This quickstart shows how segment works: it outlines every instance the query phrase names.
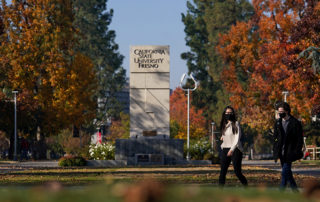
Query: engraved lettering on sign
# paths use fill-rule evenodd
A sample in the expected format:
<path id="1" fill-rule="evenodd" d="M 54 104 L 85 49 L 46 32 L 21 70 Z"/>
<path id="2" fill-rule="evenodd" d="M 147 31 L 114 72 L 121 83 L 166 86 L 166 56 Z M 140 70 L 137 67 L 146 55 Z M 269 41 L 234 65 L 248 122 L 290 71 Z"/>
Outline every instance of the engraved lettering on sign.
<path id="1" fill-rule="evenodd" d="M 156 136 L 157 135 L 157 131 L 143 131 L 143 136 Z"/>
<path id="2" fill-rule="evenodd" d="M 164 58 L 158 58 L 160 56 L 160 57 L 166 55 L 165 50 L 163 49 L 135 49 L 134 51 L 134 55 L 138 57 L 137 58 L 135 57 L 133 62 L 138 64 L 138 68 L 159 68 L 159 64 L 163 64 L 164 60 Z M 158 57 L 156 58 L 153 57 Z"/>
<path id="3" fill-rule="evenodd" d="M 151 155 L 150 159 L 150 163 L 151 162 L 161 163 L 163 160 L 163 156 L 160 154 L 151 154 L 150 157 Z"/>
<path id="4" fill-rule="evenodd" d="M 140 154 L 142 155 L 137 155 L 137 162 L 149 162 L 149 155 L 147 154 Z"/>

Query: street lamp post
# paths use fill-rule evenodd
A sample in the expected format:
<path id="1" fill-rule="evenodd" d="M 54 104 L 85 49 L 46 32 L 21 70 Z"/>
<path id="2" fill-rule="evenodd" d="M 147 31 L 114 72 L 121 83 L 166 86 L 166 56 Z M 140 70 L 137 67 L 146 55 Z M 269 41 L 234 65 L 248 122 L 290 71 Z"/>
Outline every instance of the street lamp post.
<path id="1" fill-rule="evenodd" d="M 211 122 L 212 128 L 211 127 L 212 137 L 211 143 L 212 149 L 212 153 L 214 150 L 214 138 L 215 140 L 214 135 L 214 130 L 215 122 Z"/>
<path id="2" fill-rule="evenodd" d="M 17 108 L 16 103 L 17 101 L 16 96 L 18 92 L 19 91 L 12 91 L 12 92 L 14 95 L 14 160 L 17 161 L 17 112 L 16 114 Z"/>
<path id="3" fill-rule="evenodd" d="M 284 96 L 284 102 L 287 102 L 287 97 L 289 93 L 289 91 L 283 91 L 282 93 Z"/>
<path id="4" fill-rule="evenodd" d="M 194 82 L 195 83 L 195 87 L 193 89 L 187 88 L 183 88 L 182 82 L 183 82 L 187 74 L 185 73 L 184 73 L 181 78 L 180 83 L 180 87 L 185 91 L 187 91 L 187 156 L 187 160 L 190 160 L 189 145 L 190 147 L 190 140 L 189 127 L 190 123 L 189 118 L 190 118 L 189 116 L 190 106 L 189 108 L 190 102 L 190 91 L 192 91 L 196 90 L 197 86 L 197 82 L 196 81 L 192 75 L 193 74 L 189 75 L 188 75 Z"/>

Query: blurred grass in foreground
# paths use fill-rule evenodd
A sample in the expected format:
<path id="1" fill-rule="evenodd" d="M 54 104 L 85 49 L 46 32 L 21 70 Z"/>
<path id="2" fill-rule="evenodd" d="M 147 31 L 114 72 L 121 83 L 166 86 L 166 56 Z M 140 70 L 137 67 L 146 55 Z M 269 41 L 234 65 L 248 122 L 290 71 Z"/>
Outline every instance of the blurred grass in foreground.
<path id="1" fill-rule="evenodd" d="M 294 193 L 290 190 L 286 191 L 280 191 L 275 188 L 268 188 L 264 187 L 256 188 L 226 187 L 222 189 L 216 186 L 200 185 L 187 185 L 165 184 L 149 179 L 133 183 L 116 183 L 77 187 L 63 187 L 59 182 L 52 182 L 41 186 L 25 187 L 18 187 L 0 188 L 0 201 L 13 202 L 38 202 L 42 201 L 49 202 L 70 202 L 74 201 L 81 202 L 87 202 L 92 201 L 97 202 L 102 201 L 119 202 L 117 201 L 132 202 L 151 202 L 162 201 L 175 202 L 180 201 L 187 202 L 195 201 L 199 202 L 212 201 L 224 201 L 228 202 L 247 201 L 297 201 L 301 202 L 306 201 L 317 201 L 316 198 L 308 197 L 300 193 Z"/>
<path id="2" fill-rule="evenodd" d="M 42 201 L 55 202 L 73 201 L 80 202 L 113 201 L 136 202 L 153 202 L 162 201 L 177 202 L 181 201 L 185 202 L 194 201 L 198 202 L 209 201 L 224 201 L 228 202 L 249 201 L 257 201 L 261 202 L 276 201 L 320 201 L 320 183 L 316 177 L 294 174 L 299 187 L 303 193 L 293 193 L 290 189 L 281 192 L 278 188 L 280 183 L 280 172 L 256 166 L 243 166 L 243 173 L 247 177 L 249 184 L 248 188 L 243 188 L 234 173 L 231 167 L 227 176 L 226 186 L 223 190 L 217 186 L 220 168 L 216 165 L 211 166 L 193 167 L 160 167 L 104 168 L 74 168 L 52 169 L 43 169 L 11 167 L 2 170 L 0 174 L 0 202 L 38 202 Z"/>

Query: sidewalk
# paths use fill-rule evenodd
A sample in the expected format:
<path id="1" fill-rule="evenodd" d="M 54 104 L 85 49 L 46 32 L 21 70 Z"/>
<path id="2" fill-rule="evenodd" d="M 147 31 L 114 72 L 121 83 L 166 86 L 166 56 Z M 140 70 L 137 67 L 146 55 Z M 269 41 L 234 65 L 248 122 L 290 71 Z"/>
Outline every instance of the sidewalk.
<path id="1" fill-rule="evenodd" d="M 58 161 L 56 161 L 50 160 L 52 161 L 46 160 L 48 161 L 21 161 L 23 162 L 15 161 L 0 161 L 0 169 L 6 167 L 13 167 L 30 168 L 58 168 Z"/>
<path id="2" fill-rule="evenodd" d="M 296 174 L 312 176 L 320 178 L 320 166 L 316 166 L 302 165 L 293 164 L 292 166 L 292 170 L 295 175 L 296 172 Z M 261 167 L 265 168 L 269 168 L 269 169 L 281 172 L 281 165 L 279 160 L 276 164 L 274 161 L 275 160 L 243 160 L 243 165 L 261 166 Z"/>

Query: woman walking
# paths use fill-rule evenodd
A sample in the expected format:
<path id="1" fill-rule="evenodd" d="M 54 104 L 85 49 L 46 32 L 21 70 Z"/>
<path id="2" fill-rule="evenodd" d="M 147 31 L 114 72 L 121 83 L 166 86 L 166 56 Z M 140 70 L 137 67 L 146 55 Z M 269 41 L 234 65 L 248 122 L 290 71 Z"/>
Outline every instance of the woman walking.
<path id="1" fill-rule="evenodd" d="M 231 160 L 233 165 L 235 174 L 243 185 L 247 186 L 247 181 L 241 170 L 242 158 L 242 153 L 243 149 L 240 140 L 241 133 L 239 124 L 236 119 L 235 111 L 231 106 L 227 106 L 224 110 L 221 121 L 220 125 L 221 133 L 222 134 L 221 139 L 223 142 L 221 145 L 221 149 L 222 149 L 220 157 L 220 163 L 221 167 L 219 179 L 219 185 L 223 186 L 225 183 L 226 176 Z"/>

